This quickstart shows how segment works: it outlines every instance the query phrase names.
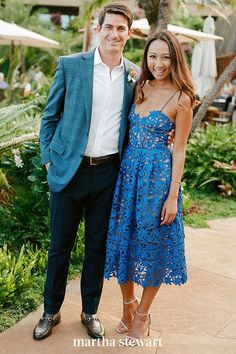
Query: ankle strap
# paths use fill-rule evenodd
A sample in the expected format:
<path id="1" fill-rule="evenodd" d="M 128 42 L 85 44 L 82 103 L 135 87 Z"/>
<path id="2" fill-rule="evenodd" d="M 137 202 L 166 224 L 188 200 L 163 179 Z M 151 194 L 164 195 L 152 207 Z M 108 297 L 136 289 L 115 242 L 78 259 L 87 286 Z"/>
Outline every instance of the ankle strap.
<path id="1" fill-rule="evenodd" d="M 140 316 L 147 316 L 151 314 L 149 313 L 141 313 L 136 310 L 136 314 L 138 314 Z"/>
<path id="2" fill-rule="evenodd" d="M 136 297 L 133 299 L 133 300 L 128 302 L 124 301 L 123 302 L 124 305 L 126 305 L 136 302 L 134 301 L 138 301 Z"/>

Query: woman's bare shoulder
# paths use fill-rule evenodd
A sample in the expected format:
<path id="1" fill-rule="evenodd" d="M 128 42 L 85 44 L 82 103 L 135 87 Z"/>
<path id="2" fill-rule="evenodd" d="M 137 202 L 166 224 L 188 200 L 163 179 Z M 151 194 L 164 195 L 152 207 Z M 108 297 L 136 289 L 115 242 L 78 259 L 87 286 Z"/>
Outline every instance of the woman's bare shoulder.
<path id="1" fill-rule="evenodd" d="M 178 99 L 179 106 L 181 106 L 185 108 L 186 109 L 190 109 L 191 107 L 191 99 L 189 95 L 184 92 L 182 92 L 182 93 Z"/>

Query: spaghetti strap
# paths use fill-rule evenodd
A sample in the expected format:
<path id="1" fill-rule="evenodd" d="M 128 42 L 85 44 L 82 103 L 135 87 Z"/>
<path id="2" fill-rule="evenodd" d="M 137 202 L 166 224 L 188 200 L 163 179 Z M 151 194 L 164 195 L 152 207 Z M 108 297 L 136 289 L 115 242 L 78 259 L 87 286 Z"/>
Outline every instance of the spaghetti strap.
<path id="1" fill-rule="evenodd" d="M 164 111 L 163 110 L 166 106 L 171 100 L 179 90 L 176 90 L 167 101 L 161 109 L 160 111 Z"/>

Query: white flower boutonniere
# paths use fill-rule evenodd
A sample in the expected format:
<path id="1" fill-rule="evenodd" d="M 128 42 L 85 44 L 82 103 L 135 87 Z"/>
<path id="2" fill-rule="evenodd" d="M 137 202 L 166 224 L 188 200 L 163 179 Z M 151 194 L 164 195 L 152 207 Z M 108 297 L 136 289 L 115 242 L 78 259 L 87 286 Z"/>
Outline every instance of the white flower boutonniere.
<path id="1" fill-rule="evenodd" d="M 131 66 L 127 79 L 128 79 L 128 82 L 135 82 L 136 80 L 137 73 L 133 66 Z"/>

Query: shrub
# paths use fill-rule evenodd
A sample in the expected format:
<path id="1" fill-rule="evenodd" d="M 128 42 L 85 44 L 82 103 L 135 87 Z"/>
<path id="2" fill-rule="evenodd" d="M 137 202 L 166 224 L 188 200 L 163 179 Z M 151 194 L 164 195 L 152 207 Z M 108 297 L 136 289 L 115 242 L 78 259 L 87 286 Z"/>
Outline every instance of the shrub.
<path id="1" fill-rule="evenodd" d="M 3 245 L 4 240 L 18 248 L 27 241 L 31 241 L 40 245 L 48 246 L 49 242 L 49 214 L 48 187 L 46 177 L 46 171 L 41 165 L 39 149 L 39 143 L 37 142 L 29 142 L 24 144 L 17 149 L 14 149 L 14 154 L 11 150 L 3 153 L 0 165 L 5 174 L 14 193 L 10 193 L 10 202 L 4 207 L 0 206 L 0 221 L 1 225 L 0 238 L 0 244 Z"/>
<path id="2" fill-rule="evenodd" d="M 190 194 L 187 190 L 186 192 L 185 186 L 186 188 L 186 183 L 184 182 L 182 182 L 182 204 L 183 212 L 190 207 L 191 201 L 190 196 Z"/>
<path id="3" fill-rule="evenodd" d="M 17 258 L 9 249 L 8 251 L 7 244 L 4 244 L 3 248 L 0 248 L 0 306 L 13 303 L 15 298 L 21 293 L 25 291 L 31 287 L 34 278 L 32 274 L 32 270 L 36 263 L 39 253 L 39 251 L 35 252 L 31 258 L 25 251 L 26 247 L 23 245 Z"/>
<path id="4" fill-rule="evenodd" d="M 20 297 L 22 298 L 22 294 L 30 290 L 35 280 L 40 276 L 45 275 L 47 260 L 47 249 L 44 247 L 40 248 L 37 246 L 28 243 L 22 246 L 19 252 L 12 252 L 5 242 L 3 246 L 0 250 L 0 307 L 5 307 L 14 303 L 14 301 Z M 84 224 L 81 222 L 79 229 L 77 238 L 71 256 L 71 263 L 79 270 L 81 270 L 84 251 L 83 232 L 84 234 Z"/>
<path id="5" fill-rule="evenodd" d="M 229 195 L 236 192 L 236 183 L 235 176 L 236 172 L 234 164 L 236 160 L 236 151 L 235 147 L 236 141 L 236 127 L 225 125 L 217 125 L 215 126 L 209 125 L 206 130 L 201 130 L 193 135 L 190 139 L 187 148 L 186 161 L 184 173 L 184 179 L 188 186 L 202 188 L 206 190 L 226 190 L 225 195 Z"/>

